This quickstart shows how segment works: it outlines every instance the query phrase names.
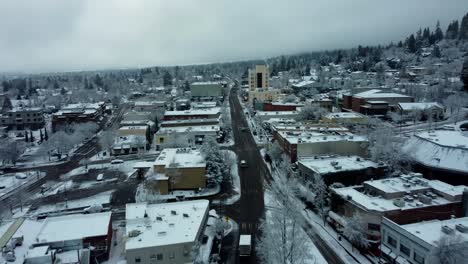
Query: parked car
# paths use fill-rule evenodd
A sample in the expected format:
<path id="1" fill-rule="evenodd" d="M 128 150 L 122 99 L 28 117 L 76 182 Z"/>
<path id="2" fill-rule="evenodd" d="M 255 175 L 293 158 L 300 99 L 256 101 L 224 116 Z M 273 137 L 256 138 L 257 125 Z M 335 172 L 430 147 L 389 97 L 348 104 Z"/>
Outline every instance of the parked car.
<path id="1" fill-rule="evenodd" d="M 17 173 L 16 175 L 15 173 L 15 178 L 20 179 L 26 179 L 27 178 L 27 174 L 23 173 Z"/>
<path id="2" fill-rule="evenodd" d="M 119 164 L 125 162 L 123 160 L 119 159 L 115 159 L 111 161 L 111 164 Z"/>

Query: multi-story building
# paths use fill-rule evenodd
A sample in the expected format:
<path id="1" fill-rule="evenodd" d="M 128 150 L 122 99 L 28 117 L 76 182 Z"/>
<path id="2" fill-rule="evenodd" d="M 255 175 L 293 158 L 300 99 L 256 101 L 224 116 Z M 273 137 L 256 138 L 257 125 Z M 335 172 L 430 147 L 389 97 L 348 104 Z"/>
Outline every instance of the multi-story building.
<path id="1" fill-rule="evenodd" d="M 249 69 L 248 74 L 249 91 L 254 91 L 259 88 L 262 89 L 268 89 L 269 87 L 269 67 L 266 65 L 256 65 L 254 69 Z"/>
<path id="2" fill-rule="evenodd" d="M 0 126 L 5 127 L 8 129 L 24 130 L 25 129 L 34 129 L 32 130 L 43 128 L 45 124 L 45 121 L 43 116 L 43 112 L 41 108 L 25 107 L 17 107 L 12 109 L 4 111 L 0 115 Z"/>
<path id="3" fill-rule="evenodd" d="M 208 219 L 209 205 L 209 200 L 194 200 L 181 202 L 157 204 L 138 203 L 126 205 L 126 229 L 125 252 L 126 262 L 130 264 L 150 264 L 154 263 L 169 264 L 173 264 L 192 263 L 194 259 L 191 253 L 195 245 L 200 241 Z"/>
<path id="4" fill-rule="evenodd" d="M 312 180 L 316 176 L 321 176 L 326 184 L 329 185 L 336 182 L 339 182 L 345 185 L 356 185 L 372 178 L 377 178 L 383 176 L 385 166 L 361 157 L 352 155 L 348 156 L 343 156 L 327 155 L 325 156 L 302 157 L 298 159 L 298 166 L 299 176 L 305 179 Z"/>
<path id="5" fill-rule="evenodd" d="M 385 115 L 389 111 L 396 110 L 398 103 L 407 103 L 415 101 L 413 97 L 388 91 L 385 91 L 381 89 L 371 89 L 366 91 L 354 94 L 343 95 L 343 108 L 348 111 L 352 111 L 367 115 Z"/>
<path id="6" fill-rule="evenodd" d="M 190 85 L 191 96 L 192 100 L 197 101 L 199 101 L 204 100 L 202 101 L 211 100 L 216 100 L 223 96 L 223 89 L 222 85 L 218 82 L 195 82 Z"/>
<path id="7" fill-rule="evenodd" d="M 368 118 L 364 115 L 354 112 L 339 112 L 337 113 L 330 113 L 324 116 L 322 119 L 323 122 L 330 123 L 346 125 L 351 124 L 362 124 L 366 122 Z"/>
<path id="8" fill-rule="evenodd" d="M 441 246 L 444 247 L 466 248 L 467 246 L 457 244 L 462 243 L 468 244 L 468 217 L 464 217 L 445 220 L 434 220 L 421 222 L 410 224 L 400 225 L 387 218 L 383 218 L 381 227 L 382 239 L 381 252 L 388 258 L 394 260 L 394 263 L 428 264 L 434 262 L 432 261 L 435 256 L 432 255 L 434 251 Z M 445 236 L 451 244 L 437 244 Z M 454 258 L 455 263 L 465 263 L 466 259 L 458 259 Z"/>
<path id="9" fill-rule="evenodd" d="M 195 145 L 201 145 L 206 137 L 216 137 L 220 130 L 220 125 L 185 125 L 179 124 L 179 126 L 161 127 L 155 134 L 155 138 L 154 143 L 157 150 L 164 148 L 164 146 L 170 145 L 176 141 L 183 140 L 187 144 L 192 146 Z"/>
<path id="10" fill-rule="evenodd" d="M 168 120 L 174 120 L 195 119 L 208 119 L 219 118 L 221 113 L 221 109 L 219 107 L 215 107 L 213 108 L 199 109 L 195 109 L 179 111 L 165 111 L 163 120 L 167 121 Z"/>
<path id="11" fill-rule="evenodd" d="M 428 180 L 423 178 L 421 173 L 411 173 L 398 177 L 385 179 L 365 181 L 363 185 L 332 189 L 331 210 L 337 215 L 341 217 L 351 217 L 356 214 L 361 216 L 367 227 L 368 235 L 374 242 L 380 240 L 380 230 L 383 217 L 386 217 L 396 223 L 401 224 L 407 224 L 436 219 L 449 219 L 453 216 L 462 217 L 463 200 L 468 202 L 468 193 L 464 193 L 466 186 L 453 186 L 437 180 Z"/>
<path id="12" fill-rule="evenodd" d="M 323 126 L 323 130 L 317 131 L 275 131 L 273 134 L 278 143 L 289 156 L 292 162 L 296 161 L 301 157 L 324 155 L 357 155 L 363 157 L 367 156 L 366 144 L 367 146 L 367 138 L 361 136 L 357 136 L 348 132 L 339 132 L 334 129 L 328 130 Z"/>
<path id="13" fill-rule="evenodd" d="M 52 129 L 56 130 L 57 127 L 74 123 L 80 123 L 93 122 L 97 123 L 104 113 L 106 109 L 106 104 L 103 102 L 96 103 L 89 103 L 81 104 L 83 103 L 75 104 L 70 104 L 65 106 L 60 110 L 52 115 Z"/>

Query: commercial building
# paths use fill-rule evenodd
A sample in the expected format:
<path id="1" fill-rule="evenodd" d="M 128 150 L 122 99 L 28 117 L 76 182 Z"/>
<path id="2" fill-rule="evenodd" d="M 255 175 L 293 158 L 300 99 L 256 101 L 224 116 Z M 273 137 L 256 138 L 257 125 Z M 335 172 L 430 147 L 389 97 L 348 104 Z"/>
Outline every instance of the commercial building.
<path id="1" fill-rule="evenodd" d="M 199 109 L 195 109 L 180 111 L 165 111 L 163 120 L 167 121 L 170 120 L 174 120 L 195 119 L 210 119 L 219 118 L 221 113 L 221 109 L 219 107 L 215 107 L 213 108 Z"/>
<path id="2" fill-rule="evenodd" d="M 286 154 L 288 154 L 292 162 L 296 162 L 299 158 L 304 157 L 320 155 L 355 155 L 363 157 L 367 155 L 366 147 L 368 139 L 362 136 L 357 136 L 348 132 L 339 132 L 334 129 L 329 130 L 324 126 L 322 131 L 275 131 L 273 135 Z"/>
<path id="3" fill-rule="evenodd" d="M 140 153 L 145 152 L 148 144 L 147 139 L 145 135 L 128 135 L 124 136 L 118 136 L 114 138 L 114 141 L 112 147 L 112 155 L 116 156 L 119 155 L 127 155 Z"/>
<path id="4" fill-rule="evenodd" d="M 146 173 L 145 177 L 156 179 L 157 184 L 153 187 L 161 194 L 166 194 L 174 190 L 194 190 L 206 187 L 206 164 L 205 159 L 202 155 L 199 150 L 188 148 L 168 148 L 163 150 L 155 161 L 152 168 Z"/>
<path id="5" fill-rule="evenodd" d="M 326 184 L 329 185 L 336 182 L 339 182 L 347 186 L 360 184 L 365 181 L 371 179 L 379 178 L 384 175 L 384 164 L 378 164 L 370 160 L 357 156 L 352 155 L 350 156 L 343 156 L 327 155 L 325 156 L 302 157 L 298 159 L 298 168 L 299 174 L 302 178 L 311 180 L 316 176 L 321 176 Z"/>
<path id="6" fill-rule="evenodd" d="M 43 116 L 43 112 L 41 108 L 27 107 L 17 107 L 12 109 L 4 111 L 0 114 L 0 127 L 7 127 L 7 129 L 12 129 L 19 130 L 30 129 L 34 130 L 39 129 L 44 127 L 45 121 Z"/>
<path id="7" fill-rule="evenodd" d="M 377 242 L 380 238 L 380 231 L 382 218 L 385 217 L 401 225 L 436 219 L 444 220 L 449 219 L 453 216 L 458 217 L 464 216 L 462 208 L 468 205 L 463 205 L 463 201 L 468 202 L 468 193 L 463 193 L 467 186 L 453 186 L 437 180 L 428 180 L 423 178 L 421 173 L 411 173 L 398 177 L 385 179 L 365 181 L 363 185 L 332 189 L 331 210 L 340 217 L 351 217 L 356 214 L 361 216 L 367 227 L 369 238 Z"/>
<path id="8" fill-rule="evenodd" d="M 341 124 L 345 125 L 354 124 L 362 124 L 366 122 L 367 122 L 367 117 L 364 115 L 354 112 L 340 112 L 338 113 L 330 113 L 326 115 L 322 118 L 322 121 L 328 123 Z"/>
<path id="9" fill-rule="evenodd" d="M 195 82 L 190 85 L 191 99 L 195 101 L 206 100 L 217 100 L 218 98 L 223 96 L 223 89 L 222 85 L 218 82 Z"/>
<path id="10" fill-rule="evenodd" d="M 96 257 L 102 260 L 107 259 L 110 250 L 112 238 L 112 234 L 111 211 L 102 213 L 71 215 L 47 218 L 44 222 L 39 232 L 36 237 L 33 247 L 42 247 L 46 246 L 56 250 L 63 251 L 78 250 L 85 248 L 91 249 L 91 258 Z"/>
<path id="11" fill-rule="evenodd" d="M 161 127 L 155 134 L 154 139 L 155 137 L 154 143 L 157 150 L 161 149 L 176 142 L 182 141 L 187 144 L 192 146 L 195 145 L 201 145 L 206 137 L 211 137 L 215 138 L 218 134 L 220 130 L 220 125 L 182 125 L 184 126 Z"/>
<path id="12" fill-rule="evenodd" d="M 267 88 L 257 88 L 257 89 L 250 91 L 249 90 L 249 95 L 248 100 L 250 105 L 256 106 L 257 104 L 261 105 L 265 102 L 271 102 L 276 101 L 279 99 L 281 92 L 279 89 Z"/>
<path id="13" fill-rule="evenodd" d="M 157 263 L 166 264 L 192 263 L 193 259 L 191 253 L 195 245 L 200 241 L 207 222 L 209 207 L 209 200 L 195 200 L 172 203 L 154 204 L 141 203 L 129 204 L 126 205 L 126 226 L 127 238 L 125 242 L 125 255 L 127 263 L 132 264 L 148 264 Z"/>
<path id="14" fill-rule="evenodd" d="M 410 115 L 412 111 L 420 111 L 421 113 L 421 118 L 428 119 L 431 114 L 434 120 L 436 120 L 443 119 L 444 115 L 444 110 L 445 110 L 443 106 L 436 102 L 424 102 L 422 103 L 400 103 L 397 105 L 396 112 L 397 112 L 402 116 L 407 116 L 409 120 L 410 119 L 411 119 Z"/>
<path id="15" fill-rule="evenodd" d="M 414 135 L 406 141 L 403 147 L 403 151 L 410 157 L 415 164 L 415 169 L 420 172 L 424 173 L 425 177 L 437 179 L 452 184 L 461 184 L 468 185 L 468 137 L 464 135 L 462 131 L 456 131 L 436 130 L 429 132 L 421 132 Z"/>
<path id="16" fill-rule="evenodd" d="M 400 103 L 408 103 L 414 101 L 413 97 L 384 90 L 380 89 L 371 89 L 366 91 L 354 94 L 343 95 L 343 108 L 347 111 L 352 111 L 367 115 L 385 115 L 388 111 L 395 110 L 399 102 Z"/>
<path id="17" fill-rule="evenodd" d="M 446 220 L 434 220 L 403 225 L 398 224 L 389 219 L 384 217 L 382 221 L 382 244 L 381 249 L 383 254 L 394 261 L 394 263 L 403 263 L 426 264 L 431 263 L 432 254 L 440 245 L 437 243 L 445 236 L 447 239 L 454 238 L 448 241 L 455 244 L 441 246 L 445 246 L 464 248 L 468 248 L 468 217 L 457 218 Z M 464 246 L 455 243 L 464 243 Z M 464 261 L 459 259 L 458 261 Z"/>
<path id="18" fill-rule="evenodd" d="M 67 105 L 57 112 L 52 115 L 52 128 L 54 131 L 60 126 L 67 125 L 73 123 L 80 123 L 93 122 L 97 123 L 104 113 L 107 105 L 103 102 L 97 102 L 99 103 L 71 104 Z"/>

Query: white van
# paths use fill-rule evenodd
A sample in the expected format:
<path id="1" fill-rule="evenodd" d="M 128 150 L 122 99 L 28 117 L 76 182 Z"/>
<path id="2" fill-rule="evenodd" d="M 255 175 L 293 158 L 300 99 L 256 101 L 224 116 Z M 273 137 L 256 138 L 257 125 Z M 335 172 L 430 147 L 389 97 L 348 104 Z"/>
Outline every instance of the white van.
<path id="1" fill-rule="evenodd" d="M 119 159 L 115 159 L 111 161 L 111 164 L 119 164 L 125 162 L 123 160 Z"/>
<path id="2" fill-rule="evenodd" d="M 240 167 L 244 168 L 247 167 L 247 162 L 245 160 L 241 160 L 240 163 Z"/>

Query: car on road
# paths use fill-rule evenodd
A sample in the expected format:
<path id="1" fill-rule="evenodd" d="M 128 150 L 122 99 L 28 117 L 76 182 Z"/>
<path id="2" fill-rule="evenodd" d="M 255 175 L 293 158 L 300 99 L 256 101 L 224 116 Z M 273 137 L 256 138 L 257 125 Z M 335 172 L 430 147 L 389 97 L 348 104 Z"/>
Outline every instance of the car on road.
<path id="1" fill-rule="evenodd" d="M 239 244 L 239 255 L 242 257 L 247 257 L 251 255 L 251 235 L 240 235 Z"/>
<path id="2" fill-rule="evenodd" d="M 240 131 L 245 132 L 247 131 L 247 128 L 246 127 L 242 127 L 241 126 Z"/>
<path id="3" fill-rule="evenodd" d="M 20 179 L 26 179 L 27 177 L 28 176 L 24 173 L 17 173 L 15 176 L 15 178 Z"/>
<path id="4" fill-rule="evenodd" d="M 247 167 L 247 162 L 245 160 L 241 160 L 240 163 L 240 167 L 244 168 Z"/>
<path id="5" fill-rule="evenodd" d="M 125 162 L 123 160 L 119 159 L 113 159 L 115 160 L 111 160 L 111 164 L 119 164 Z"/>

